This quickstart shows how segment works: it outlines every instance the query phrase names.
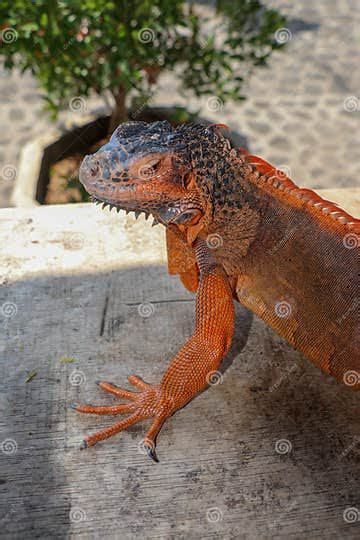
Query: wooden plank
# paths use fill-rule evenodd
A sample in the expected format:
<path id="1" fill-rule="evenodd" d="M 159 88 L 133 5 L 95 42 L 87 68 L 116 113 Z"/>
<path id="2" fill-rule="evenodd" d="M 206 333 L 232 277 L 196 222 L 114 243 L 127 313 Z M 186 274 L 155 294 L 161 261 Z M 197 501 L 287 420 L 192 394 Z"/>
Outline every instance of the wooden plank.
<path id="1" fill-rule="evenodd" d="M 359 467 L 360 459 L 359 396 L 322 373 L 283 342 L 259 320 L 239 306 L 236 340 L 224 364 L 222 381 L 205 392 L 166 422 L 158 441 L 159 464 L 155 464 L 141 453 L 141 442 L 146 425 L 141 424 L 83 453 L 77 450 L 83 435 L 111 424 L 112 419 L 81 416 L 69 408 L 71 402 L 113 403 L 115 399 L 100 392 L 94 381 L 101 378 L 127 386 L 126 376 L 135 372 L 150 382 L 158 381 L 170 359 L 191 332 L 194 318 L 194 297 L 183 289 L 178 279 L 167 275 L 163 230 L 127 216 L 110 213 L 86 204 L 28 209 L 0 210 L 0 308 L 1 416 L 0 531 L 3 538 L 41 537 L 68 538 L 358 538 L 360 529 Z M 31 372 L 38 373 L 29 383 L 24 382 Z M 355 199 L 350 191 L 338 197 Z"/>

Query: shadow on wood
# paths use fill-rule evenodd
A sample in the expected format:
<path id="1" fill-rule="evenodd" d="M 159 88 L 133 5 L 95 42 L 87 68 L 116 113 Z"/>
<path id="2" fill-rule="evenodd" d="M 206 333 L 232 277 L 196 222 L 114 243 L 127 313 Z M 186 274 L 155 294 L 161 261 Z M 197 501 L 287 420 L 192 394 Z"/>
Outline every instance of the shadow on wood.
<path id="1" fill-rule="evenodd" d="M 2 286 L 0 305 L 11 299 L 18 311 L 15 317 L 2 320 L 2 372 L 3 438 L 13 442 L 17 449 L 2 456 L 2 531 L 10 537 L 88 535 L 128 538 L 138 535 L 148 538 L 176 536 L 234 538 L 240 529 L 249 537 L 280 534 L 314 534 L 319 526 L 342 534 L 348 527 L 342 516 L 344 509 L 355 505 L 358 491 L 356 476 L 359 471 L 358 448 L 354 442 L 357 432 L 357 396 L 321 373 L 275 336 L 271 330 L 241 307 L 237 308 L 237 332 L 232 349 L 224 363 L 222 383 L 210 388 L 167 421 L 158 439 L 160 464 L 156 465 L 142 454 L 141 443 L 146 425 L 141 424 L 85 452 L 77 450 L 82 436 L 113 423 L 112 417 L 81 416 L 68 408 L 71 402 L 114 403 L 113 397 L 102 394 L 95 384 L 96 379 L 110 380 L 127 387 L 126 375 L 136 372 L 150 382 L 158 381 L 172 357 L 192 331 L 194 316 L 194 297 L 184 291 L 177 278 L 170 278 L 162 265 L 152 265 L 94 274 L 64 275 L 54 277 L 40 276 Z M 31 370 L 38 373 L 28 384 L 24 381 Z"/>

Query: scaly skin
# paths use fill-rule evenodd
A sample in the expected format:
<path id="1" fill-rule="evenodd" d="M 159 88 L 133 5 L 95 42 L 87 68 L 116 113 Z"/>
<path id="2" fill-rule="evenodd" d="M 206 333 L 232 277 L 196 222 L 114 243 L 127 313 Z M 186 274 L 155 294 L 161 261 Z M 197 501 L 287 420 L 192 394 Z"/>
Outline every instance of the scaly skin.
<path id="1" fill-rule="evenodd" d="M 175 357 L 158 385 L 149 385 L 132 375 L 128 380 L 141 391 L 136 393 L 120 389 L 109 383 L 99 383 L 102 388 L 131 402 L 113 407 L 74 406 L 77 411 L 100 414 L 131 414 L 126 419 L 85 439 L 84 447 L 92 445 L 143 419 L 153 418 L 153 422 L 145 438 L 148 455 L 156 460 L 155 439 L 164 421 L 202 390 L 230 347 L 234 324 L 233 297 L 262 318 L 282 336 L 322 369 L 354 389 L 360 389 L 359 296 L 358 285 L 360 221 L 309 190 L 297 188 L 285 175 L 261 159 L 230 148 L 229 142 L 218 133 L 219 126 L 186 125 L 176 129 L 166 122 L 130 122 L 119 126 L 108 143 L 95 154 L 84 159 L 79 178 L 94 199 L 112 207 L 154 215 L 154 222 L 166 225 L 169 272 L 178 275 L 189 291 L 197 291 L 195 332 Z"/>

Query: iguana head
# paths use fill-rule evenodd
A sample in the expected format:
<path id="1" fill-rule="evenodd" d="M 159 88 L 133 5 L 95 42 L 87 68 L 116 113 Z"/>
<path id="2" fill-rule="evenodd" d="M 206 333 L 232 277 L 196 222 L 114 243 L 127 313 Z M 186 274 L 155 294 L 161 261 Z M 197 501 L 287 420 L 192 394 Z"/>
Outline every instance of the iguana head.
<path id="1" fill-rule="evenodd" d="M 120 209 L 153 215 L 155 223 L 159 222 L 165 225 L 177 225 L 182 228 L 198 226 L 212 219 L 212 195 L 216 187 L 217 176 L 214 150 L 219 147 L 228 149 L 228 141 L 216 133 L 215 128 L 198 125 L 187 125 L 175 128 L 165 121 L 152 123 L 140 122 L 130 122 L 121 124 L 112 135 L 110 141 L 93 154 L 85 157 L 80 168 L 80 180 L 93 199 Z"/>

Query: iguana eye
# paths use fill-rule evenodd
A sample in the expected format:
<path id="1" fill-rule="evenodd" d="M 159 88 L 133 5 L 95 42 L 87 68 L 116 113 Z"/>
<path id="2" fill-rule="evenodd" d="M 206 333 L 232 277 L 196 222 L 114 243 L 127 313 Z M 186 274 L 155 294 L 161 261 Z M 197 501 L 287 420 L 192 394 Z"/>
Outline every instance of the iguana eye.
<path id="1" fill-rule="evenodd" d="M 139 168 L 139 177 L 142 179 L 151 179 L 156 173 L 160 165 L 161 160 L 159 158 L 155 158 Z"/>

